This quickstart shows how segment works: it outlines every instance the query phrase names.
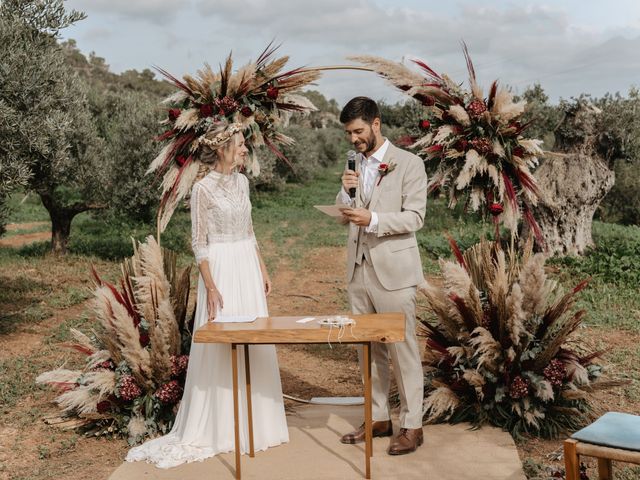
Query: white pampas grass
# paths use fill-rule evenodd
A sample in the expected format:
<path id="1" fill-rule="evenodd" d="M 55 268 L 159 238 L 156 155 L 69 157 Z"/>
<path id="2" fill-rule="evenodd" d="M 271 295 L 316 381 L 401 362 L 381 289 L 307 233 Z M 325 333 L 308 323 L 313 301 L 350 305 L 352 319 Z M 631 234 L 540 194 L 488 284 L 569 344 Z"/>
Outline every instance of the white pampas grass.
<path id="1" fill-rule="evenodd" d="M 146 172 L 146 174 L 152 173 L 158 169 L 166 160 L 167 156 L 174 146 L 174 142 L 170 142 L 165 145 L 151 163 L 149 167 Z"/>
<path id="2" fill-rule="evenodd" d="M 318 110 L 316 106 L 306 97 L 302 95 L 292 94 L 287 94 L 283 96 L 284 100 L 284 103 L 288 104 L 295 105 L 304 109 L 303 114 L 307 115 L 311 112 Z"/>
<path id="3" fill-rule="evenodd" d="M 35 382 L 38 384 L 62 384 L 76 384 L 82 372 L 75 370 L 71 370 L 60 368 L 45 372 L 37 376 Z"/>
<path id="4" fill-rule="evenodd" d="M 127 425 L 127 429 L 129 437 L 132 442 L 131 443 L 135 442 L 137 439 L 142 437 L 146 435 L 147 429 L 146 423 L 144 417 L 137 415 L 131 417 Z"/>
<path id="5" fill-rule="evenodd" d="M 453 132 L 453 128 L 450 126 L 446 125 L 439 128 L 436 132 L 435 136 L 433 137 L 433 141 L 434 143 L 443 144 L 448 137 L 452 136 Z"/>
<path id="6" fill-rule="evenodd" d="M 535 156 L 543 156 L 544 152 L 541 147 L 544 141 L 537 139 L 529 139 L 519 138 L 518 141 L 519 145 L 523 147 L 526 152 Z"/>
<path id="7" fill-rule="evenodd" d="M 402 64 L 397 62 L 390 61 L 381 57 L 364 55 L 346 57 L 350 60 L 360 63 L 369 67 L 386 78 L 393 86 L 406 85 L 421 85 L 425 82 L 421 75 L 411 70 Z"/>
<path id="8" fill-rule="evenodd" d="M 84 414 L 95 413 L 97 410 L 97 405 L 99 401 L 99 396 L 94 393 L 91 386 L 86 385 L 82 385 L 74 389 L 66 392 L 62 394 L 55 399 L 55 402 L 62 407 L 64 412 L 68 413 L 72 412 L 76 412 L 81 415 Z"/>
<path id="9" fill-rule="evenodd" d="M 499 116 L 502 121 L 507 122 L 521 115 L 524 111 L 527 101 L 513 102 L 513 95 L 506 88 L 499 88 L 495 97 L 493 106 L 491 110 L 494 115 Z"/>
<path id="10" fill-rule="evenodd" d="M 149 352 L 139 344 L 139 333 L 125 307 L 117 301 L 111 290 L 104 285 L 95 289 L 94 310 L 97 317 L 105 328 L 107 334 L 118 344 L 120 353 L 131 369 L 134 376 L 140 384 L 144 384 L 151 377 L 151 365 Z"/>
<path id="11" fill-rule="evenodd" d="M 471 123 L 471 119 L 466 111 L 463 106 L 456 104 L 449 107 L 448 112 L 457 122 L 464 126 L 469 126 Z"/>
<path id="12" fill-rule="evenodd" d="M 489 331 L 483 327 L 477 327 L 470 338 L 469 344 L 475 348 L 476 355 L 478 362 L 478 368 L 485 367 L 491 371 L 497 371 L 499 361 L 502 355 L 502 348 L 499 342 L 495 340 Z"/>
<path id="13" fill-rule="evenodd" d="M 199 120 L 199 114 L 198 110 L 194 108 L 182 110 L 180 115 L 177 119 L 175 123 L 175 128 L 179 130 L 187 130 L 191 128 L 196 125 Z"/>
<path id="14" fill-rule="evenodd" d="M 447 420 L 453 414 L 460 403 L 459 399 L 451 389 L 445 386 L 440 386 L 433 391 L 424 399 L 423 410 L 427 415 L 426 422 L 433 422 L 439 420 Z"/>
<path id="15" fill-rule="evenodd" d="M 185 91 L 181 90 L 177 90 L 177 91 L 164 99 L 161 103 L 164 104 L 178 104 L 182 102 L 187 98 L 188 98 L 188 94 Z"/>

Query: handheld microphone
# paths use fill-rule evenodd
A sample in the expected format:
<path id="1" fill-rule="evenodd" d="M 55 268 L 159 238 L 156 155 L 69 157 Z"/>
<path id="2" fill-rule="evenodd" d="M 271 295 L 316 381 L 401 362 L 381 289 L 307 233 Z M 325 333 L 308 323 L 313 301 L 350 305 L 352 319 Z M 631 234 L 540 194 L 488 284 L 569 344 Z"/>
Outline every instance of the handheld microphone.
<path id="1" fill-rule="evenodd" d="M 357 154 L 355 151 L 351 150 L 350 149 L 347 153 L 348 160 L 347 165 L 349 170 L 355 171 L 356 168 L 355 163 L 356 158 Z M 349 194 L 350 198 L 355 198 L 356 192 L 356 188 L 350 188 L 349 190 Z"/>

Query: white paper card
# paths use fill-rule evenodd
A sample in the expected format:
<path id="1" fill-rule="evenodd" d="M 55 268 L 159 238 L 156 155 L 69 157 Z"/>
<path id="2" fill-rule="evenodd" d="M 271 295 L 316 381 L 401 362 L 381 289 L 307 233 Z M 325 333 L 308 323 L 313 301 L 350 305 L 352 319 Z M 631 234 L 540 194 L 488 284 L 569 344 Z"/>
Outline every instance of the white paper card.
<path id="1" fill-rule="evenodd" d="M 218 315 L 213 322 L 216 323 L 248 323 L 252 322 L 256 320 L 257 316 L 242 316 L 222 315 Z"/>
<path id="2" fill-rule="evenodd" d="M 296 320 L 296 323 L 307 323 L 312 321 L 315 320 L 315 317 L 307 317 L 302 319 Z"/>
<path id="3" fill-rule="evenodd" d="M 343 215 L 339 208 L 349 208 L 345 205 L 314 205 L 314 209 L 315 208 L 319 210 L 323 213 L 329 216 L 336 218 L 341 218 Z"/>

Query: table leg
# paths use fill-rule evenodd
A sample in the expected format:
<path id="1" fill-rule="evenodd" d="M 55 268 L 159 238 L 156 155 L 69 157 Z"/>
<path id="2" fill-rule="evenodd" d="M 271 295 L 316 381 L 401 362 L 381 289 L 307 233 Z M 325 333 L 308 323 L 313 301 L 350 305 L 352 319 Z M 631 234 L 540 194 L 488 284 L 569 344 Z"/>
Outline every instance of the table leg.
<path id="1" fill-rule="evenodd" d="M 568 439 L 564 441 L 564 456 L 565 462 L 566 480 L 579 480 L 580 476 L 579 467 L 579 456 L 577 453 L 577 445 L 578 441 L 574 439 Z"/>
<path id="2" fill-rule="evenodd" d="M 241 454 L 240 449 L 239 426 L 239 412 L 238 391 L 239 387 L 238 382 L 238 371 L 237 348 L 237 344 L 233 343 L 231 345 L 232 366 L 233 386 L 233 396 L 235 436 L 235 454 L 236 472 L 235 479 L 240 480 L 241 478 L 241 466 L 240 462 Z"/>
<path id="3" fill-rule="evenodd" d="M 247 408 L 248 416 L 248 428 L 250 451 L 250 457 L 254 457 L 254 439 L 253 432 L 252 409 L 251 384 L 250 375 L 249 345 L 245 344 L 244 347 L 245 371 L 246 387 Z"/>
<path id="4" fill-rule="evenodd" d="M 372 400 L 371 371 L 371 342 L 366 342 L 363 344 L 364 362 L 365 404 L 365 455 L 366 473 L 365 478 L 370 480 L 371 476 L 370 461 L 372 454 Z"/>

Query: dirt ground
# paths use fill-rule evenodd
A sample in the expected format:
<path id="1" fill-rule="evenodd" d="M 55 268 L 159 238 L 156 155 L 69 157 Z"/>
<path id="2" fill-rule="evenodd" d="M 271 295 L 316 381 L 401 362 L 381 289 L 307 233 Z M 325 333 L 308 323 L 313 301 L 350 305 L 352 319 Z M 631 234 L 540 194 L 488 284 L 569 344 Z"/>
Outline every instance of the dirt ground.
<path id="1" fill-rule="evenodd" d="M 57 408 L 50 403 L 56 394 L 51 391 L 26 396 L 11 410 L 1 405 L 0 432 L 0 480 L 31 480 L 48 478 L 73 480 L 106 478 L 122 461 L 129 447 L 123 439 L 88 438 L 47 425 L 42 420 L 42 416 L 56 414 Z M 311 251 L 296 268 L 283 259 L 272 274 L 275 289 L 269 299 L 270 315 L 309 315 L 348 312 L 344 280 L 345 250 L 338 248 L 320 248 Z M 316 396 L 357 396 L 362 394 L 356 352 L 352 347 L 336 345 L 331 349 L 323 345 L 315 346 L 278 346 L 278 351 L 284 394 L 306 399 Z M 0 361 L 10 359 L 19 355 L 36 357 L 45 351 L 54 356 L 59 365 L 71 361 L 69 352 L 63 345 L 47 344 L 44 338 L 64 321 L 78 316 L 89 308 L 86 302 L 70 308 L 57 310 L 52 317 L 35 324 L 23 325 L 14 331 L 0 337 Z M 520 459 L 531 458 L 540 463 L 560 465 L 561 441 L 546 441 L 531 439 L 519 444 Z M 640 401 L 629 401 L 620 389 L 597 394 L 596 403 L 598 409 L 634 412 L 640 411 Z M 640 341 L 640 336 L 626 332 L 609 331 L 597 333 L 598 342 L 609 346 L 611 350 L 636 348 Z M 296 402 L 286 400 L 287 408 L 295 408 Z M 590 332 L 586 329 L 580 334 L 591 338 Z M 39 372 L 29 372 L 35 377 Z M 14 242 L 21 240 L 13 236 Z"/>

